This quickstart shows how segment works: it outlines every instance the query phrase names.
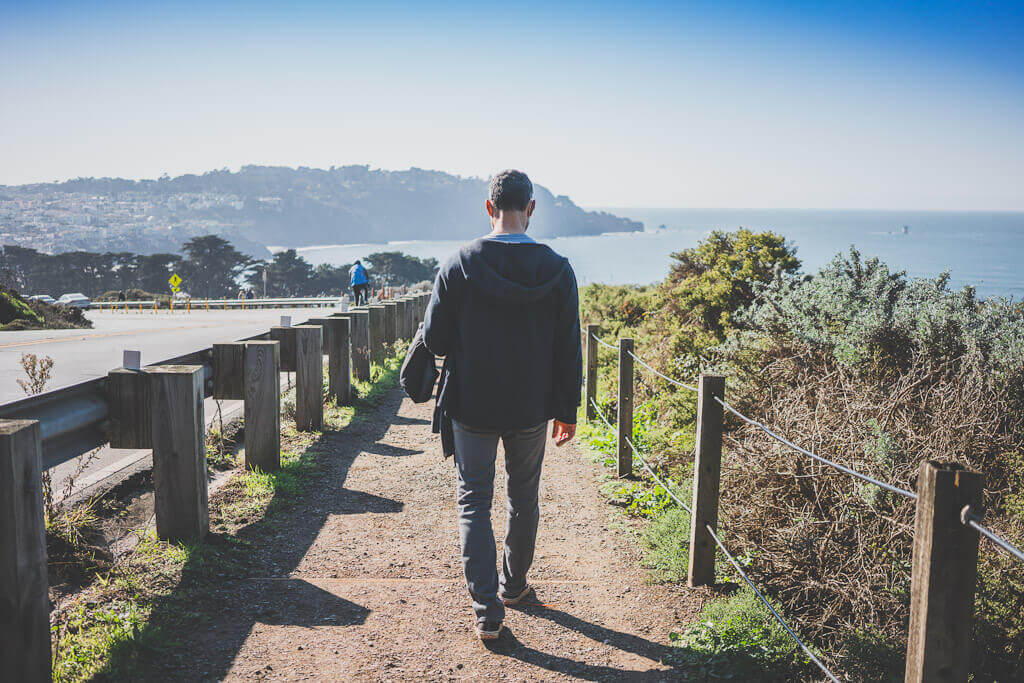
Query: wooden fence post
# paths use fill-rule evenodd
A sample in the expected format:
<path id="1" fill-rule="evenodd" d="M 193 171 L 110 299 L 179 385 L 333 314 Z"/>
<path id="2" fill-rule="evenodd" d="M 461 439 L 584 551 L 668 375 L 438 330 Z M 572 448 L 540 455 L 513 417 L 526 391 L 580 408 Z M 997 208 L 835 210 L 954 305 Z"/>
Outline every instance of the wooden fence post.
<path id="1" fill-rule="evenodd" d="M 147 371 L 150 388 L 153 452 L 154 499 L 157 535 L 162 539 L 177 541 L 202 539 L 209 529 L 208 499 L 203 392 L 204 371 L 202 366 L 157 366 Z"/>
<path id="2" fill-rule="evenodd" d="M 717 530 L 723 422 L 723 407 L 714 397 L 724 400 L 724 376 L 702 374 L 699 381 L 696 444 L 694 467 L 693 494 L 689 552 L 688 585 L 692 587 L 714 584 L 716 545 L 704 525 Z"/>
<path id="3" fill-rule="evenodd" d="M 978 514 L 980 510 L 984 475 L 963 469 L 960 465 L 925 461 L 919 464 L 910 605 L 911 609 L 905 675 L 905 681 L 915 683 L 929 681 L 967 682 L 970 671 L 969 655 L 976 583 L 979 533 L 961 522 L 961 511 L 968 505 Z"/>
<path id="4" fill-rule="evenodd" d="M 353 378 L 360 381 L 368 381 L 370 377 L 370 336 L 369 313 L 368 309 L 363 308 L 352 311 L 351 341 Z"/>
<path id="5" fill-rule="evenodd" d="M 279 470 L 280 465 L 280 349 L 277 341 L 251 341 L 245 343 L 244 364 L 244 439 L 245 461 L 247 469 L 259 469 L 266 472 Z"/>
<path id="6" fill-rule="evenodd" d="M 586 330 L 586 417 L 589 422 L 597 418 L 596 410 L 593 403 L 596 399 L 597 393 L 597 375 L 598 363 L 596 338 L 600 328 L 598 324 L 588 324 Z"/>
<path id="7" fill-rule="evenodd" d="M 151 424 L 151 414 L 149 396 L 149 387 L 145 369 L 136 369 L 116 368 L 107 374 L 106 392 L 109 409 L 108 437 L 111 448 L 148 449 L 152 447 Z"/>
<path id="8" fill-rule="evenodd" d="M 322 327 L 315 325 L 301 325 L 293 328 L 296 342 L 296 408 L 295 419 L 297 429 L 304 431 L 321 431 L 323 427 L 323 380 Z"/>
<path id="9" fill-rule="evenodd" d="M 324 330 L 328 347 L 329 363 L 328 369 L 329 387 L 329 394 L 340 405 L 347 405 L 351 403 L 351 371 L 352 367 L 351 334 L 353 317 L 346 314 L 345 317 L 338 316 L 330 319 Z"/>
<path id="10" fill-rule="evenodd" d="M 213 352 L 213 398 L 220 400 L 244 400 L 244 343 L 233 342 L 231 343 L 214 343 L 212 348 Z"/>
<path id="11" fill-rule="evenodd" d="M 280 370 L 283 372 L 296 372 L 296 341 L 294 327 L 272 326 L 269 331 L 271 340 L 279 342 L 279 348 Z"/>
<path id="12" fill-rule="evenodd" d="M 385 309 L 385 341 L 389 344 L 393 344 L 399 338 L 397 325 L 398 321 L 398 307 L 396 302 L 390 300 L 384 303 Z"/>
<path id="13" fill-rule="evenodd" d="M 396 324 L 397 328 L 396 337 L 399 339 L 410 339 L 411 337 L 408 332 L 406 315 L 407 303 L 404 298 L 395 299 L 396 309 Z"/>
<path id="14" fill-rule="evenodd" d="M 34 420 L 0 420 L 0 661 L 3 667 L 2 677 L 6 680 L 39 683 L 49 682 L 51 675 L 50 615 L 42 479 L 41 431 L 39 422 Z"/>
<path id="15" fill-rule="evenodd" d="M 630 338 L 620 338 L 619 343 L 619 370 L 617 442 L 617 477 L 626 477 L 632 475 L 632 453 L 630 444 L 633 438 L 633 409 L 634 379 L 633 358 L 630 354 L 634 347 L 634 340 Z"/>
<path id="16" fill-rule="evenodd" d="M 382 304 L 376 304 L 368 306 L 369 316 L 369 330 L 370 358 L 372 362 L 381 362 L 384 357 L 385 329 L 386 327 L 385 319 L 386 313 L 385 314 L 386 307 Z"/>

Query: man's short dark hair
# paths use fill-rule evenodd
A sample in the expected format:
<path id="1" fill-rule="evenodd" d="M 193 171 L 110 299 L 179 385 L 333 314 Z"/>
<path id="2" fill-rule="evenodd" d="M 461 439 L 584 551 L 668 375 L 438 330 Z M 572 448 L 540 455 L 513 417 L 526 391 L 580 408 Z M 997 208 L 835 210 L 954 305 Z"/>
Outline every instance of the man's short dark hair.
<path id="1" fill-rule="evenodd" d="M 494 207 L 499 210 L 525 211 L 533 195 L 533 186 L 527 175 L 521 171 L 509 169 L 501 172 L 492 177 L 490 183 L 489 198 Z"/>

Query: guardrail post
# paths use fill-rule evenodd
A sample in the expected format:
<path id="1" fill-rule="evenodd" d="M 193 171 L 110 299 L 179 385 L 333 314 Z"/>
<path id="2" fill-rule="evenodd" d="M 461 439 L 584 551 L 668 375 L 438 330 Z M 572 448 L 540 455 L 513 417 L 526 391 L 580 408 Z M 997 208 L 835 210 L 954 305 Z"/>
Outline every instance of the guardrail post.
<path id="1" fill-rule="evenodd" d="M 272 326 L 269 331 L 271 340 L 279 342 L 280 346 L 279 348 L 280 370 L 284 372 L 296 372 L 296 343 L 295 328 L 291 326 Z"/>
<path id="2" fill-rule="evenodd" d="M 42 485 L 41 428 L 37 420 L 0 420 L 0 660 L 5 680 L 41 683 L 51 681 L 51 649 L 49 615 L 48 579 Z"/>
<path id="3" fill-rule="evenodd" d="M 723 423 L 723 408 L 714 398 L 724 399 L 724 376 L 701 374 L 698 389 L 698 403 L 695 459 L 694 464 L 693 495 L 689 553 L 688 586 L 713 585 L 715 577 L 715 562 L 716 546 L 705 525 L 717 530 Z"/>
<path id="4" fill-rule="evenodd" d="M 961 511 L 969 504 L 975 512 L 980 512 L 983 475 L 963 469 L 959 465 L 925 461 L 920 464 L 918 480 L 910 605 L 911 609 L 905 675 L 906 682 L 942 681 L 967 682 L 970 671 L 969 655 L 976 584 L 979 534 L 961 521 Z"/>
<path id="5" fill-rule="evenodd" d="M 329 394 L 340 405 L 347 405 L 351 403 L 351 373 L 352 365 L 351 332 L 353 328 L 354 316 L 344 313 L 344 317 L 340 316 L 330 318 L 324 328 L 325 339 L 328 349 L 328 366 Z"/>
<path id="6" fill-rule="evenodd" d="M 385 325 L 386 307 L 382 304 L 376 304 L 368 306 L 369 316 L 369 328 L 370 358 L 372 362 L 380 362 L 384 359 Z"/>
<path id="7" fill-rule="evenodd" d="M 399 338 L 398 331 L 398 306 L 396 302 L 392 300 L 388 300 L 385 304 L 385 339 L 388 344 L 393 344 Z"/>
<path id="8" fill-rule="evenodd" d="M 323 396 L 322 327 L 315 325 L 301 325 L 293 328 L 296 342 L 296 428 L 303 431 L 321 431 L 323 427 Z"/>
<path id="9" fill-rule="evenodd" d="M 147 370 L 118 368 L 107 373 L 106 391 L 109 408 L 108 437 L 111 448 L 142 449 L 152 448 L 151 416 L 148 380 L 146 376 Z"/>
<path id="10" fill-rule="evenodd" d="M 597 371 L 598 367 L 597 344 L 596 338 L 599 333 L 599 324 L 588 324 L 586 330 L 586 417 L 589 422 L 597 418 L 596 410 L 593 403 L 596 399 L 597 393 Z"/>
<path id="11" fill-rule="evenodd" d="M 209 529 L 208 499 L 203 392 L 204 372 L 202 366 L 158 366 L 148 370 L 147 377 L 150 384 L 153 460 L 154 499 L 157 535 L 162 539 L 176 541 L 202 539 Z"/>
<path id="12" fill-rule="evenodd" d="M 633 358 L 629 355 L 634 349 L 634 340 L 630 338 L 620 338 L 619 343 L 619 370 L 617 442 L 617 476 L 626 477 L 632 475 L 632 453 L 630 444 L 633 438 L 633 407 L 634 381 Z"/>
<path id="13" fill-rule="evenodd" d="M 251 341 L 245 343 L 244 362 L 244 439 L 245 461 L 247 469 L 259 469 L 263 471 L 277 471 L 280 467 L 280 347 L 277 341 Z"/>
<path id="14" fill-rule="evenodd" d="M 213 352 L 213 398 L 220 400 L 244 400 L 244 359 L 245 343 L 214 343 L 212 348 Z"/>

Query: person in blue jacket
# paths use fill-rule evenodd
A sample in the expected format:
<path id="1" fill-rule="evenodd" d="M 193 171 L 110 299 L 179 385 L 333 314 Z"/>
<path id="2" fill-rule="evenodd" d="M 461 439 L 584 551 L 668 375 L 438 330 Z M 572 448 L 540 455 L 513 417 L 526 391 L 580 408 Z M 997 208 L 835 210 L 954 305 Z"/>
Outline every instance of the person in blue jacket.
<path id="1" fill-rule="evenodd" d="M 356 260 L 354 264 L 350 269 L 350 284 L 353 291 L 353 298 L 355 305 L 361 305 L 367 303 L 368 297 L 368 277 L 367 272 L 360 260 Z"/>

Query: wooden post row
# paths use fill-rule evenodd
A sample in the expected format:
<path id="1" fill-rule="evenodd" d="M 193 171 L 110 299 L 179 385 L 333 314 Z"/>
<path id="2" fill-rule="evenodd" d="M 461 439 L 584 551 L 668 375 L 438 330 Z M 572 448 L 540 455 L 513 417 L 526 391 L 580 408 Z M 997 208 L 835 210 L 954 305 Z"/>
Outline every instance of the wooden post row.
<path id="1" fill-rule="evenodd" d="M 34 420 L 0 420 L 0 661 L 4 670 L 0 676 L 5 680 L 41 683 L 51 681 L 51 651 L 49 613 L 48 579 L 42 482 L 41 431 L 39 422 Z"/>
<path id="2" fill-rule="evenodd" d="M 599 325 L 593 324 L 588 324 L 586 334 L 586 400 L 586 417 L 588 421 L 596 420 L 597 416 L 594 404 L 597 394 L 597 387 L 598 355 L 596 338 L 599 333 Z"/>
<path id="3" fill-rule="evenodd" d="M 688 573 L 688 585 L 692 587 L 714 584 L 716 546 L 713 539 L 706 529 L 706 525 L 717 531 L 721 452 L 722 448 L 723 407 L 714 398 L 724 399 L 724 376 L 701 374 L 698 388 L 697 440 L 694 467 L 693 491 Z"/>
<path id="4" fill-rule="evenodd" d="M 970 506 L 975 513 L 980 513 L 984 477 L 979 473 L 965 470 L 959 465 L 925 461 L 920 464 L 918 480 L 910 605 L 911 609 L 905 675 L 905 681 L 916 683 L 935 681 L 967 682 L 970 671 L 970 646 L 977 575 L 979 533 L 962 522 L 961 516 L 965 507 Z"/>
<path id="5" fill-rule="evenodd" d="M 296 408 L 295 419 L 297 429 L 304 431 L 320 431 L 323 427 L 323 354 L 322 327 L 315 325 L 302 325 L 291 328 L 294 334 L 296 354 Z"/>
<path id="6" fill-rule="evenodd" d="M 280 467 L 280 349 L 278 341 L 245 341 L 244 362 L 244 381 L 245 461 L 247 469 L 258 469 L 264 471 L 277 471 Z"/>
<path id="7" fill-rule="evenodd" d="M 161 539 L 177 541 L 203 539 L 209 528 L 203 381 L 204 371 L 202 366 L 158 366 L 147 370 L 151 411 L 151 425 L 153 456 L 154 500 L 157 534 Z"/>
<path id="8" fill-rule="evenodd" d="M 634 382 L 633 360 L 629 353 L 634 349 L 634 341 L 630 338 L 620 338 L 619 343 L 619 369 L 617 443 L 617 476 L 626 477 L 632 475 L 632 453 L 630 444 L 633 438 L 633 404 Z"/>

